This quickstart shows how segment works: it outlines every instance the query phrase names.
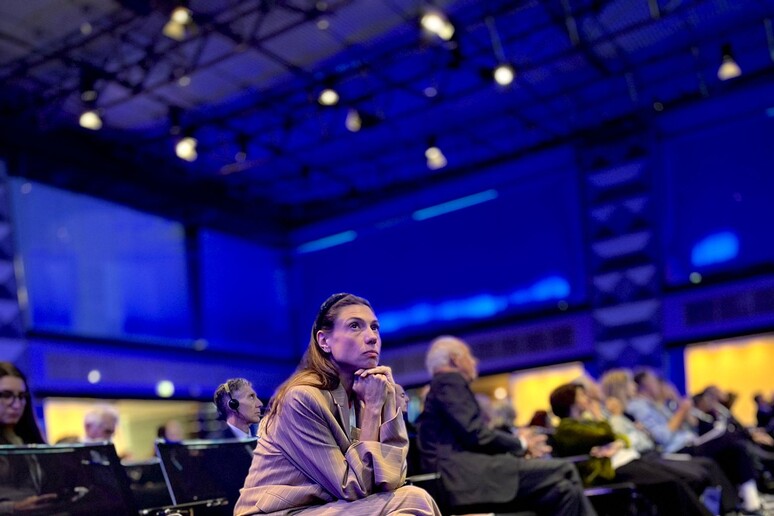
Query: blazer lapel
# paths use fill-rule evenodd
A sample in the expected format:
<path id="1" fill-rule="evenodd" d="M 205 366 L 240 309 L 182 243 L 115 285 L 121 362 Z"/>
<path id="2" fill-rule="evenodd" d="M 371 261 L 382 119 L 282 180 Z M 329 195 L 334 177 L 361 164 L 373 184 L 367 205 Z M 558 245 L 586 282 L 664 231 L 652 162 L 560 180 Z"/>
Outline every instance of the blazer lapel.
<path id="1" fill-rule="evenodd" d="M 345 390 L 340 384 L 336 389 L 330 391 L 334 404 L 336 407 L 336 417 L 339 424 L 351 441 L 350 420 L 350 415 L 349 400 Z"/>

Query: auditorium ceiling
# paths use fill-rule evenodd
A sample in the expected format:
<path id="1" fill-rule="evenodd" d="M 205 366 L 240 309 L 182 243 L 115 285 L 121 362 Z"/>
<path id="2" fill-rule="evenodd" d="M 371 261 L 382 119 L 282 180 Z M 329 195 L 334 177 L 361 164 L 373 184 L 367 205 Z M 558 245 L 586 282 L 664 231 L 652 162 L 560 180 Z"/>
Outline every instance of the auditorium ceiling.
<path id="1" fill-rule="evenodd" d="M 487 167 L 578 139 L 622 119 L 655 117 L 683 105 L 720 97 L 745 85 L 770 83 L 774 74 L 773 2 L 767 1 L 687 0 L 456 0 L 427 2 L 414 0 L 7 0 L 0 3 L 0 146 L 11 173 L 63 188 L 93 194 L 197 224 L 221 226 L 248 233 L 257 228 L 286 231 L 479 173 Z M 515 75 L 510 85 L 498 85 L 492 74 L 498 65 L 508 65 Z M 718 74 L 721 63 L 733 59 L 742 75 L 722 81 Z M 176 156 L 176 145 L 184 137 L 196 138 L 187 160 Z M 99 130 L 79 126 L 86 110 L 99 116 Z M 326 88 L 336 91 L 338 102 L 324 106 L 320 95 Z"/>

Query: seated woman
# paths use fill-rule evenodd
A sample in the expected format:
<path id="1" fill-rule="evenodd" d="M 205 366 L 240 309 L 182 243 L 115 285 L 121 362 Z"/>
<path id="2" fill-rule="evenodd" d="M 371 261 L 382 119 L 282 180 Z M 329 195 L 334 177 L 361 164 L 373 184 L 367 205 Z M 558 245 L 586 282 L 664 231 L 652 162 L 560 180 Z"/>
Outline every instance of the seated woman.
<path id="1" fill-rule="evenodd" d="M 580 416 L 589 409 L 588 398 L 582 385 L 566 384 L 555 389 L 550 396 L 551 407 L 555 415 L 561 419 L 554 435 L 554 450 L 557 456 L 590 455 L 589 459 L 578 465 L 587 484 L 601 484 L 612 481 L 631 482 L 655 505 L 658 514 L 703 515 L 712 514 L 700 501 L 695 493 L 675 475 L 653 464 L 639 460 L 639 454 L 628 446 L 624 439 L 616 436 L 608 422 L 584 419 Z"/>
<path id="2" fill-rule="evenodd" d="M 694 492 L 701 493 L 707 488 L 720 488 L 720 509 L 723 514 L 733 512 L 738 504 L 738 497 L 734 486 L 715 461 L 709 457 L 693 456 L 687 457 L 661 453 L 653 439 L 642 424 L 634 421 L 626 414 L 625 408 L 637 393 L 637 387 L 631 371 L 627 369 L 610 369 L 600 379 L 607 412 L 607 419 L 616 434 L 625 435 L 632 448 L 638 452 L 643 460 L 651 462 L 675 475 L 692 487 Z"/>
<path id="3" fill-rule="evenodd" d="M 308 348 L 297 371 L 278 389 L 270 402 L 269 414 L 261 421 L 260 436 L 252 464 L 234 511 L 235 516 L 252 514 L 357 515 L 388 514 L 441 515 L 438 508 L 426 491 L 412 486 L 404 486 L 408 445 L 406 430 L 397 402 L 395 385 L 389 368 L 378 365 L 381 345 L 378 321 L 368 301 L 353 294 L 334 294 L 322 304 L 313 324 Z"/>
<path id="4" fill-rule="evenodd" d="M 26 378 L 12 363 L 0 362 L 0 445 L 44 444 L 43 438 L 34 418 Z M 46 514 L 48 509 L 56 498 L 56 494 L 40 494 L 41 474 L 39 467 L 33 462 L 28 463 L 26 458 L 19 459 L 24 464 L 12 463 L 12 457 L 0 457 L 0 514 L 28 513 L 33 514 Z"/>

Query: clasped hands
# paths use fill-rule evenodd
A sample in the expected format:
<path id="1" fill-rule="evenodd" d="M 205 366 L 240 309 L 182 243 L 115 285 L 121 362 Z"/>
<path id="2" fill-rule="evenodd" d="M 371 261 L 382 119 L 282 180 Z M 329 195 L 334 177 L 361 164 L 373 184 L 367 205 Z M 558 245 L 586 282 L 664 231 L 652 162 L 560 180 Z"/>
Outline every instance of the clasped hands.
<path id="1" fill-rule="evenodd" d="M 367 407 L 380 408 L 386 404 L 393 406 L 396 402 L 396 392 L 394 379 L 390 368 L 386 366 L 378 366 L 370 369 L 360 369 L 355 372 L 355 379 L 353 385 L 353 390 L 358 399 L 362 401 Z"/>

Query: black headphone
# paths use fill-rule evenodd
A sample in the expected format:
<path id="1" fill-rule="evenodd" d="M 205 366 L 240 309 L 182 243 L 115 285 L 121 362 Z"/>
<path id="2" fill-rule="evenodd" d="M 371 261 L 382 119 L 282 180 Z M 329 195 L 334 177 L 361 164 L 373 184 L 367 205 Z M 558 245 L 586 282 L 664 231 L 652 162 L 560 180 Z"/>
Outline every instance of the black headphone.
<path id="1" fill-rule="evenodd" d="M 225 391 L 227 395 L 228 393 L 229 399 L 227 403 L 227 404 L 230 409 L 236 412 L 238 412 L 238 407 L 239 409 L 240 404 L 239 400 L 233 398 L 232 394 L 231 394 L 228 382 L 225 385 Z"/>

